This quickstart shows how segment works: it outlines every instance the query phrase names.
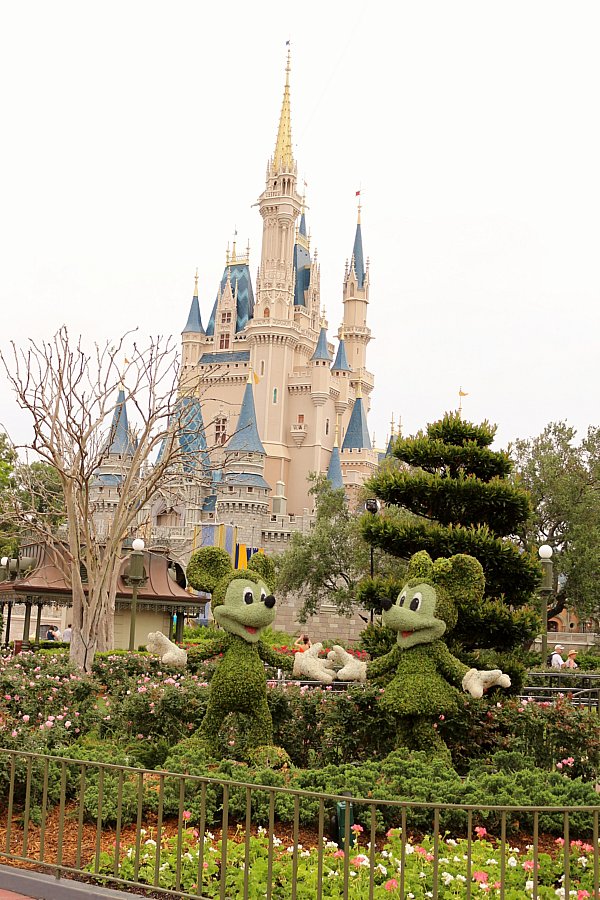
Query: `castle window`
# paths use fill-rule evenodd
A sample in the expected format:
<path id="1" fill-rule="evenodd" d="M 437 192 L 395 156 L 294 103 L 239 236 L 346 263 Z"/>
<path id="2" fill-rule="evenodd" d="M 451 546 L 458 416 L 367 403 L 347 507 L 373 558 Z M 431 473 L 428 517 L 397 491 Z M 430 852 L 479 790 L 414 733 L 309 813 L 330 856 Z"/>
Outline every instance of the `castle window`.
<path id="1" fill-rule="evenodd" d="M 224 324 L 230 324 L 232 319 L 232 316 L 231 311 L 221 312 L 221 323 Z"/>
<path id="2" fill-rule="evenodd" d="M 278 397 L 278 393 L 277 388 L 274 388 L 273 391 L 273 404 L 277 404 Z"/>
<path id="3" fill-rule="evenodd" d="M 328 419 L 326 419 L 325 428 L 325 435 L 327 436 L 329 434 L 330 420 Z"/>
<path id="4" fill-rule="evenodd" d="M 303 414 L 299 414 L 297 420 L 298 424 L 304 424 L 304 416 Z"/>
<path id="5" fill-rule="evenodd" d="M 264 376 L 265 370 L 265 361 L 263 360 L 261 360 L 260 365 L 260 375 L 261 377 Z"/>
<path id="6" fill-rule="evenodd" d="M 227 418 L 217 418 L 215 421 L 215 442 L 217 445 L 221 445 L 225 443 L 227 439 Z"/>
<path id="7" fill-rule="evenodd" d="M 224 349 L 228 349 L 230 345 L 230 338 L 229 334 L 221 334 L 219 342 L 219 349 L 223 350 Z"/>
<path id="8" fill-rule="evenodd" d="M 265 318 L 269 318 L 270 316 L 270 310 L 267 306 L 264 310 L 263 317 Z"/>

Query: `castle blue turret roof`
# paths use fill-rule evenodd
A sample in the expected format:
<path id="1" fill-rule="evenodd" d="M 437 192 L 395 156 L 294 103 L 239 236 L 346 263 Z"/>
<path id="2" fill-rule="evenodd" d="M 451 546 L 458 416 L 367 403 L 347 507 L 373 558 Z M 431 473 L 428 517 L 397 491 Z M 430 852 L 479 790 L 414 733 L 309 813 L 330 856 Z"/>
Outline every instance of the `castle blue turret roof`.
<path id="1" fill-rule="evenodd" d="M 236 333 L 243 331 L 249 320 L 253 318 L 254 302 L 252 283 L 248 263 L 233 263 L 225 266 L 219 289 L 206 330 L 206 335 L 214 335 L 215 319 L 219 296 L 224 290 L 229 279 L 234 297 L 237 289 Z"/>
<path id="2" fill-rule="evenodd" d="M 331 361 L 331 355 L 327 343 L 327 336 L 325 327 L 322 325 L 320 332 L 316 348 L 310 360 L 323 360 L 329 362 Z"/>
<path id="3" fill-rule="evenodd" d="M 205 334 L 204 329 L 202 324 L 198 298 L 196 294 L 192 300 L 187 322 L 181 334 L 190 333 L 194 333 Z"/>
<path id="4" fill-rule="evenodd" d="M 338 348 L 335 360 L 331 368 L 333 371 L 337 370 L 342 371 L 352 371 L 348 363 L 345 348 L 345 343 L 342 337 L 339 342 Z"/>
<path id="5" fill-rule="evenodd" d="M 354 270 L 357 280 L 359 289 L 363 288 L 365 277 L 365 272 L 362 239 L 361 226 L 360 220 L 357 224 L 354 244 L 352 258 L 352 267 Z"/>
<path id="6" fill-rule="evenodd" d="M 194 397 L 182 397 L 177 402 L 173 420 L 177 427 L 177 438 L 180 450 L 177 461 L 181 463 L 184 472 L 188 474 L 196 471 L 200 465 L 206 472 L 211 467 L 208 454 L 201 406 L 199 400 Z M 166 447 L 167 437 L 164 437 L 157 458 L 157 462 L 161 461 Z"/>
<path id="7" fill-rule="evenodd" d="M 306 301 L 305 296 L 310 286 L 311 264 L 311 259 L 308 245 L 305 214 L 303 210 L 301 215 L 298 234 L 303 240 L 297 240 L 294 246 L 293 261 L 295 280 L 294 301 L 294 305 L 299 306 L 306 306 Z"/>
<path id="8" fill-rule="evenodd" d="M 344 487 L 343 481 L 339 448 L 336 442 L 333 448 L 327 473 L 327 478 L 334 489 L 339 489 Z"/>
<path id="9" fill-rule="evenodd" d="M 258 433 L 252 383 L 249 380 L 246 386 L 236 430 L 226 444 L 224 448 L 226 453 L 237 451 L 252 453 L 266 454 Z"/>
<path id="10" fill-rule="evenodd" d="M 361 396 L 357 396 L 352 411 L 349 423 L 344 438 L 342 447 L 342 451 L 353 449 L 371 449 L 371 443 L 367 425 L 366 413 Z"/>
<path id="11" fill-rule="evenodd" d="M 127 414 L 124 389 L 121 387 L 118 394 L 116 407 L 114 411 L 109 435 L 107 441 L 105 453 L 110 455 L 129 456 L 133 456 L 135 449 L 135 444 L 130 433 Z"/>

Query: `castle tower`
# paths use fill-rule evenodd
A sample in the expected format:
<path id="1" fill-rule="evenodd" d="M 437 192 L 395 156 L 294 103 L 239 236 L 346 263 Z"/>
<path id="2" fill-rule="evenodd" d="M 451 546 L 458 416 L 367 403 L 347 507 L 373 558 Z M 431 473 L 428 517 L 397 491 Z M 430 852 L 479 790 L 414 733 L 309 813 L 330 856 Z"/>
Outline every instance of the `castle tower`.
<path id="1" fill-rule="evenodd" d="M 224 476 L 219 486 L 216 507 L 216 522 L 236 525 L 238 541 L 249 543 L 256 547 L 260 538 L 263 522 L 269 511 L 269 500 L 268 495 L 271 489 L 264 477 L 266 453 L 258 432 L 253 391 L 253 374 L 250 370 L 236 428 L 230 439 L 224 447 Z"/>
<path id="2" fill-rule="evenodd" d="M 120 386 L 108 436 L 102 452 L 102 457 L 95 476 L 90 485 L 90 500 L 97 529 L 101 531 L 103 522 L 109 523 L 113 518 L 120 493 L 122 482 L 131 468 L 136 446 L 129 427 L 124 388 Z"/>
<path id="3" fill-rule="evenodd" d="M 257 315 L 261 316 L 267 308 L 271 317 L 277 319 L 290 319 L 293 315 L 295 287 L 294 280 L 294 264 L 295 223 L 301 211 L 303 201 L 297 191 L 297 167 L 293 157 L 291 127 L 290 78 L 290 54 L 288 50 L 285 87 L 274 153 L 267 167 L 265 189 L 259 198 L 258 205 L 263 221 L 263 232 L 260 269 L 257 279 Z"/>
<path id="4" fill-rule="evenodd" d="M 343 291 L 344 312 L 343 317 L 343 331 L 346 342 L 348 360 L 354 374 L 350 381 L 355 390 L 359 380 L 367 397 L 367 409 L 369 405 L 368 399 L 373 387 L 373 375 L 366 370 L 366 351 L 371 338 L 371 331 L 367 325 L 367 315 L 369 299 L 369 267 L 365 267 L 362 238 L 361 219 L 361 208 L 359 203 L 355 237 L 350 265 L 345 272 Z"/>
<path id="5" fill-rule="evenodd" d="M 205 332 L 201 318 L 198 295 L 198 271 L 196 268 L 194 292 L 187 321 L 182 333 L 182 381 L 179 389 L 184 389 L 185 384 L 191 377 L 201 355 L 204 342 Z"/>
<path id="6" fill-rule="evenodd" d="M 344 487 L 339 448 L 339 427 L 336 423 L 334 444 L 327 473 L 327 478 L 334 489 L 339 489 Z"/>

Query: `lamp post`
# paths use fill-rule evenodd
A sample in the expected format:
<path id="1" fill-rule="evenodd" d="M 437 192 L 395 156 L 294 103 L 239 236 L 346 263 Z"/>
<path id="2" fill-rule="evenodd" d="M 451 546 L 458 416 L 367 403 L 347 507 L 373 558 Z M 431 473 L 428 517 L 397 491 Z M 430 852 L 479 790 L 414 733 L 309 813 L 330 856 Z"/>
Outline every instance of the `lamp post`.
<path id="1" fill-rule="evenodd" d="M 547 616 L 548 606 L 548 598 L 553 590 L 553 569 L 552 558 L 553 550 L 549 545 L 545 544 L 540 546 L 538 552 L 542 567 L 542 580 L 540 588 L 542 627 L 541 641 L 542 659 L 543 664 L 547 656 L 547 636 L 548 620 Z"/>
<path id="2" fill-rule="evenodd" d="M 381 507 L 380 501 L 375 498 L 371 498 L 365 501 L 364 509 L 372 515 L 377 515 Z M 370 576 L 372 580 L 374 576 L 374 550 L 372 542 L 370 548 Z M 373 623 L 374 617 L 374 610 L 372 607 L 370 614 L 370 622 Z"/>
<path id="3" fill-rule="evenodd" d="M 135 650 L 135 635 L 137 604 L 137 594 L 139 586 L 145 580 L 144 563 L 144 556 L 143 552 L 145 545 L 143 539 L 137 538 L 132 542 L 132 552 L 129 559 L 129 566 L 127 579 L 132 588 L 132 597 L 130 611 L 130 622 L 129 651 Z"/>

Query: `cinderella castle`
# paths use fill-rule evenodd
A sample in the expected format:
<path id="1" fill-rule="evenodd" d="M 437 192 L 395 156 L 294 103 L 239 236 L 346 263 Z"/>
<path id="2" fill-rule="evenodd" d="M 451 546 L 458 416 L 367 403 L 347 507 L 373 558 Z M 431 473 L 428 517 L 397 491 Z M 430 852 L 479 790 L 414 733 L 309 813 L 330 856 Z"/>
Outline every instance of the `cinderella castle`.
<path id="1" fill-rule="evenodd" d="M 284 550 L 293 531 L 310 529 L 314 506 L 308 474 L 325 473 L 335 487 L 344 487 L 350 504 L 357 500 L 360 487 L 378 465 L 381 456 L 372 446 L 366 421 L 375 380 L 366 359 L 371 333 L 367 321 L 369 301 L 369 266 L 364 255 L 359 209 L 351 256 L 342 282 L 343 316 L 332 341 L 321 306 L 319 265 L 308 234 L 304 200 L 300 193 L 292 143 L 289 51 L 284 90 L 273 155 L 267 163 L 265 186 L 256 203 L 263 220 L 260 266 L 253 285 L 248 254 L 240 254 L 234 244 L 227 257 L 212 309 L 203 313 L 198 293 L 198 277 L 182 335 L 180 395 L 188 405 L 187 454 L 191 462 L 172 477 L 140 521 L 147 545 L 164 548 L 185 566 L 193 549 L 204 544 L 219 544 L 234 552 L 236 547 L 277 552 Z M 109 513 L 111 458 L 122 467 L 128 440 L 127 412 L 124 403 L 116 409 L 112 432 L 114 447 L 108 452 L 101 475 L 104 508 Z"/>

